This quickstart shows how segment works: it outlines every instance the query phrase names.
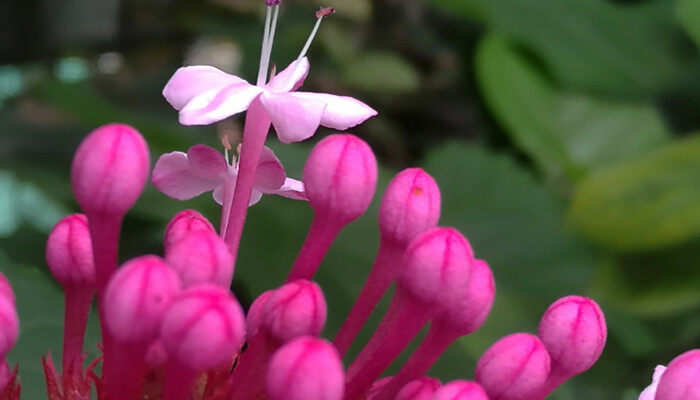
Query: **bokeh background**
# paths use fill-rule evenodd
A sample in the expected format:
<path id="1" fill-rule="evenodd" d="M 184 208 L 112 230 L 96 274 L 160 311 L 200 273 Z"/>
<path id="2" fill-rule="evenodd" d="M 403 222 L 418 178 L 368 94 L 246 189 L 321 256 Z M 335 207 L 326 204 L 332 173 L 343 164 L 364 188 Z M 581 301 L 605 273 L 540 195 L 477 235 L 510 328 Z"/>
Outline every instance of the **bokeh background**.
<path id="1" fill-rule="evenodd" d="M 556 400 L 633 399 L 649 383 L 653 367 L 700 343 L 700 135 L 692 132 L 700 128 L 700 0 L 284 0 L 272 61 L 283 67 L 295 57 L 315 22 L 313 12 L 320 6 L 335 6 L 338 12 L 324 22 L 310 53 L 312 69 L 306 88 L 358 97 L 377 109 L 381 115 L 352 131 L 372 144 L 382 164 L 379 194 L 399 168 L 418 165 L 432 173 L 442 187 L 444 202 L 441 223 L 461 229 L 472 242 L 478 256 L 490 262 L 497 281 L 497 301 L 483 329 L 455 344 L 431 372 L 440 379 L 473 378 L 474 363 L 488 346 L 503 335 L 519 331 L 534 332 L 541 314 L 553 300 L 572 293 L 592 296 L 603 306 L 609 326 L 609 342 L 595 368 L 569 382 L 549 397 Z M 49 349 L 59 358 L 63 303 L 60 290 L 47 273 L 43 255 L 47 232 L 61 216 L 78 210 L 69 190 L 69 169 L 72 152 L 87 132 L 103 123 L 118 121 L 134 125 L 149 140 L 153 160 L 164 152 L 183 150 L 196 143 L 218 146 L 218 132 L 240 130 L 240 118 L 203 128 L 180 127 L 175 113 L 159 94 L 171 74 L 182 64 L 208 64 L 253 79 L 257 69 L 264 11 L 261 0 L 3 0 L 0 4 L 0 269 L 11 279 L 17 294 L 23 334 L 9 359 L 19 362 L 26 400 L 45 396 L 39 357 Z M 306 233 L 311 214 L 306 204 L 269 196 L 250 210 L 234 284 L 236 295 L 247 305 L 262 291 L 281 284 Z M 326 336 L 333 337 L 358 292 L 377 251 L 376 203 L 366 216 L 349 226 L 335 243 L 318 277 L 330 304 Z M 178 209 L 197 208 L 218 224 L 218 210 L 208 195 L 185 203 L 169 199 L 150 186 L 126 220 L 120 258 L 160 252 L 164 225 Z M 282 146 L 269 139 L 291 175 L 298 178 L 312 142 L 328 133 L 322 129 L 310 143 Z M 94 322 L 88 340 L 97 340 Z"/>

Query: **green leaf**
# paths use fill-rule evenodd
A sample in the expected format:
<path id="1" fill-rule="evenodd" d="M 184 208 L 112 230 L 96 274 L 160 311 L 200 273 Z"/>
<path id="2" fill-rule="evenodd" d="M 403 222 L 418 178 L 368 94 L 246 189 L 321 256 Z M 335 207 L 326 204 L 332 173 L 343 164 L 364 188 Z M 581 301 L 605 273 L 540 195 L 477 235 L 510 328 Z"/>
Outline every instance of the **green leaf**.
<path id="1" fill-rule="evenodd" d="M 541 59 L 547 70 L 568 87 L 618 95 L 622 93 L 636 95 L 657 92 L 675 81 L 691 56 L 676 46 L 679 34 L 672 13 L 673 1 L 655 1 L 638 6 L 620 6 L 605 0 L 474 0 L 466 2 L 457 1 L 431 0 L 438 4 L 469 15 L 475 13 L 491 29 L 501 32 L 523 45 Z"/>
<path id="2" fill-rule="evenodd" d="M 392 53 L 376 52 L 361 55 L 348 62 L 342 76 L 343 81 L 353 88 L 369 92 L 394 94 L 408 92 L 418 89 L 419 84 L 419 75 L 412 65 L 402 58 Z"/>
<path id="3" fill-rule="evenodd" d="M 504 37 L 489 34 L 478 47 L 476 62 L 476 73 L 482 93 L 497 119 L 517 144 L 530 155 L 545 173 L 554 178 L 564 175 L 572 179 L 578 179 L 586 171 L 615 163 L 648 151 L 665 142 L 670 137 L 664 122 L 656 109 L 648 103 L 615 101 L 556 91 L 534 66 L 518 52 Z"/>
<path id="4" fill-rule="evenodd" d="M 700 232 L 700 141 L 700 135 L 694 135 L 665 146 L 652 153 L 621 164 L 594 172 L 580 183 L 575 191 L 569 217 L 570 221 L 589 236 L 604 245 L 619 250 L 638 250 L 665 246 L 684 241 L 697 236 Z"/>
<path id="5" fill-rule="evenodd" d="M 681 24 L 698 46 L 700 46 L 700 0 L 678 0 L 676 6 L 676 14 Z"/>

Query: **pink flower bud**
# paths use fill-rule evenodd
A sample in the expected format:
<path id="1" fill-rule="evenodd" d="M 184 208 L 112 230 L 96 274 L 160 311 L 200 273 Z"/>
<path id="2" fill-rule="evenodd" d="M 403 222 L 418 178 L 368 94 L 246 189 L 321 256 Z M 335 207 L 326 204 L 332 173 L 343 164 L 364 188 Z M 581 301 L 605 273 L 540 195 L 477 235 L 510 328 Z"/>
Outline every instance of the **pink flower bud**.
<path id="1" fill-rule="evenodd" d="M 346 134 L 334 134 L 323 139 L 314 147 L 304 167 L 303 178 L 307 197 L 311 206 L 317 214 L 329 216 L 344 224 L 356 219 L 366 211 L 371 202 L 376 187 L 377 175 L 377 162 L 371 149 L 366 143 L 354 135 Z"/>
<path id="2" fill-rule="evenodd" d="M 164 238 L 164 247 L 167 253 L 169 247 L 189 233 L 193 232 L 204 231 L 216 233 L 215 229 L 209 221 L 197 211 L 193 210 L 185 210 L 176 214 L 166 227 Z"/>
<path id="3" fill-rule="evenodd" d="M 550 372 L 550 357 L 540 339 L 536 336 L 525 333 L 517 333 L 506 336 L 495 343 L 482 355 L 477 364 L 475 374 L 476 380 L 487 392 L 490 400 L 522 400 L 529 399 L 546 381 Z"/>
<path id="4" fill-rule="evenodd" d="M 103 303 L 106 328 L 117 341 L 128 343 L 148 343 L 158 336 L 162 318 L 168 306 L 180 290 L 180 282 L 176 273 L 165 264 L 164 260 L 155 256 L 143 256 L 131 260 L 126 263 L 114 274 L 107 287 Z"/>
<path id="5" fill-rule="evenodd" d="M 19 320 L 16 308 L 13 299 L 4 296 L 0 296 L 0 360 L 4 360 L 6 356 L 15 344 L 19 334 Z"/>
<path id="6" fill-rule="evenodd" d="M 591 367 L 599 358 L 605 345 L 607 334 L 605 319 L 600 307 L 592 300 L 584 297 L 576 296 L 569 296 L 560 299 L 553 303 L 544 314 L 539 324 L 538 335 L 544 344 L 551 357 L 552 365 L 552 373 L 566 378 L 582 373 Z"/>
<path id="7" fill-rule="evenodd" d="M 74 155 L 71 172 L 71 181 L 74 194 L 78 203 L 88 214 L 95 213 L 105 215 L 124 215 L 133 205 L 140 195 L 148 178 L 150 163 L 148 147 L 140 133 L 130 126 L 122 124 L 109 124 L 100 127 L 91 132 L 82 142 Z"/>
<path id="8" fill-rule="evenodd" d="M 465 290 L 468 286 L 471 267 L 473 260 L 473 252 L 467 240 L 455 228 L 433 228 L 413 240 L 407 249 L 404 259 L 404 270 L 399 279 L 400 287 L 411 293 L 416 299 L 425 304 L 434 305 L 443 310 L 453 308 L 462 297 Z"/>
<path id="9" fill-rule="evenodd" d="M 469 283 L 463 297 L 457 306 L 445 312 L 440 318 L 441 323 L 445 324 L 451 329 L 463 335 L 471 333 L 478 329 L 485 321 L 491 309 L 495 296 L 495 282 L 491 271 L 487 263 L 483 260 L 475 259 L 472 265 Z"/>
<path id="10" fill-rule="evenodd" d="M 9 281 L 1 272 L 0 275 L 0 296 L 8 299 L 13 303 L 15 303 L 15 298 L 13 290 Z"/>
<path id="11" fill-rule="evenodd" d="M 210 283 L 229 288 L 233 277 L 233 258 L 225 242 L 213 232 L 201 231 L 188 234 L 170 247 L 166 253 L 166 262 L 180 275 L 183 289 L 199 283 Z"/>
<path id="12" fill-rule="evenodd" d="M 204 284 L 190 288 L 179 295 L 171 304 L 163 318 L 161 337 L 166 350 L 174 362 L 193 371 L 199 371 L 213 369 L 233 360 L 234 356 L 240 349 L 245 339 L 245 318 L 241 307 L 228 290 L 211 284 Z"/>
<path id="13" fill-rule="evenodd" d="M 73 214 L 64 218 L 57 223 L 51 232 L 47 241 L 46 254 L 47 263 L 52 274 L 64 287 L 77 287 L 91 290 L 95 290 L 95 270 L 91 240 L 87 217 L 82 214 Z"/>
<path id="14" fill-rule="evenodd" d="M 327 310 L 326 302 L 321 289 L 315 282 L 304 280 L 298 280 L 282 286 L 274 291 L 264 308 L 261 329 L 265 330 L 267 334 L 281 342 L 286 342 L 296 337 L 305 335 L 316 336 L 320 334 L 326 322 Z"/>
<path id="15" fill-rule="evenodd" d="M 344 389 L 344 376 L 343 367 L 336 349 L 327 340 L 306 336 L 297 338 L 280 348 L 271 358 L 266 378 L 267 393 L 270 400 L 342 400 Z"/>
<path id="16" fill-rule="evenodd" d="M 457 380 L 448 383 L 438 389 L 430 399 L 431 400 L 489 400 L 489 398 L 481 386 L 477 383 L 463 380 Z"/>
<path id="17" fill-rule="evenodd" d="M 259 297 L 254 300 L 249 309 L 246 318 L 247 338 L 251 338 L 257 334 L 263 321 L 265 309 L 270 298 L 274 296 L 275 290 L 268 290 L 260 295 Z"/>
<path id="18" fill-rule="evenodd" d="M 395 400 L 430 400 L 435 392 L 441 387 L 441 383 L 438 379 L 430 377 L 423 377 L 412 381 L 405 385 L 403 387 L 396 395 Z"/>
<path id="19" fill-rule="evenodd" d="M 681 354 L 670 362 L 660 379 L 657 388 L 655 400 L 700 400 L 700 349 L 695 349 Z"/>
<path id="20" fill-rule="evenodd" d="M 389 240 L 404 246 L 421 233 L 436 226 L 440 215 L 441 197 L 439 189 L 433 178 L 420 168 L 410 168 L 399 173 L 389 184 L 382 200 L 379 212 L 379 227 L 383 240 Z"/>

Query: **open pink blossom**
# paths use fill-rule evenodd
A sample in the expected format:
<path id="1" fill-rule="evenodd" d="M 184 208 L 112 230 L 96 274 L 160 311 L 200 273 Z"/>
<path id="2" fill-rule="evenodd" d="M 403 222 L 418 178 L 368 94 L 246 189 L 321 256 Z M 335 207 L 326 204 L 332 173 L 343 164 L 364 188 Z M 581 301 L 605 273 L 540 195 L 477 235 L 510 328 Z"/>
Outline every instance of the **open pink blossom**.
<path id="1" fill-rule="evenodd" d="M 265 85 L 261 86 L 252 85 L 243 79 L 209 66 L 192 66 L 179 68 L 163 89 L 163 95 L 174 108 L 179 111 L 179 121 L 184 125 L 207 125 L 217 122 L 248 109 L 252 102 L 258 98 L 272 122 L 280 141 L 287 143 L 302 141 L 312 136 L 320 125 L 342 131 L 355 126 L 377 114 L 375 110 L 360 101 L 350 97 L 308 92 L 293 92 L 302 84 L 308 73 L 309 63 L 305 56 L 294 61 Z"/>
<path id="2" fill-rule="evenodd" d="M 228 164 L 223 154 L 205 145 L 195 145 L 189 149 L 187 153 L 179 152 L 168 153 L 161 156 L 154 167 L 152 175 L 152 184 L 169 197 L 179 200 L 188 200 L 209 191 L 213 191 L 213 198 L 217 203 L 222 204 L 224 197 L 224 182 L 228 180 L 233 187 L 238 171 L 237 167 Z M 282 165 L 270 148 L 265 147 L 256 174 L 255 182 L 249 205 L 253 205 L 258 202 L 263 194 L 275 194 L 294 199 L 305 200 L 303 182 L 286 177 L 286 173 Z"/>

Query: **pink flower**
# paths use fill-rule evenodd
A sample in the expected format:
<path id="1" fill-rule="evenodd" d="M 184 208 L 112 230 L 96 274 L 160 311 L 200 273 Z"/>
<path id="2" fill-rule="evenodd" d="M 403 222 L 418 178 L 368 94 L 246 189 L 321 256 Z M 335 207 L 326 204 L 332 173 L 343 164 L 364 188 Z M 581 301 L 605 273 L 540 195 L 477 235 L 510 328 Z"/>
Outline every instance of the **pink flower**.
<path id="1" fill-rule="evenodd" d="M 253 85 L 241 78 L 228 74 L 209 66 L 193 66 L 180 68 L 165 86 L 163 94 L 167 100 L 179 113 L 179 121 L 184 125 L 207 125 L 217 122 L 246 110 L 254 100 L 259 99 L 274 127 L 281 142 L 286 143 L 302 141 L 312 136 L 320 125 L 338 130 L 345 130 L 355 126 L 376 115 L 376 111 L 360 101 L 350 97 L 308 92 L 293 92 L 302 84 L 308 73 L 309 63 L 305 56 L 293 62 L 284 70 L 274 77 L 265 85 L 259 86 Z"/>
<path id="2" fill-rule="evenodd" d="M 188 200 L 209 191 L 213 191 L 213 198 L 218 204 L 223 204 L 224 192 L 224 181 L 229 180 L 235 181 L 238 171 L 236 166 L 229 165 L 224 156 L 219 152 L 205 145 L 195 145 L 189 149 L 187 153 L 175 152 L 165 154 L 159 158 L 153 170 L 152 179 L 154 186 L 169 197 L 179 200 Z M 252 196 L 249 204 L 252 205 L 258 202 L 263 194 L 275 194 L 294 199 L 305 200 L 303 184 L 299 181 L 286 177 L 286 173 L 281 163 L 269 148 L 265 147 L 258 167 Z"/>

